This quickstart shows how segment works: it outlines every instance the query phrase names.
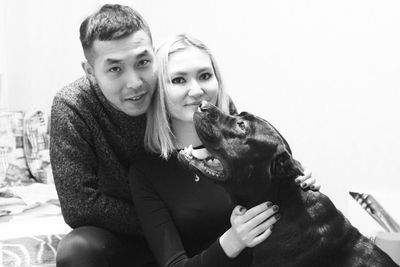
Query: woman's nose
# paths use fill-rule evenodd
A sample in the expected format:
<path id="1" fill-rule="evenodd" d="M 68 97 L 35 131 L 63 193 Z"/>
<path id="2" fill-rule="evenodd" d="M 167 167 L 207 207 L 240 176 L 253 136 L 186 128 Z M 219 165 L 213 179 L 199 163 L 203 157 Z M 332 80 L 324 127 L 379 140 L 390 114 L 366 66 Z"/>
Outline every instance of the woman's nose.
<path id="1" fill-rule="evenodd" d="M 192 97 L 194 97 L 199 96 L 204 94 L 204 90 L 201 87 L 197 81 L 192 81 L 194 82 L 191 82 L 189 86 L 190 86 L 189 89 L 188 95 Z"/>

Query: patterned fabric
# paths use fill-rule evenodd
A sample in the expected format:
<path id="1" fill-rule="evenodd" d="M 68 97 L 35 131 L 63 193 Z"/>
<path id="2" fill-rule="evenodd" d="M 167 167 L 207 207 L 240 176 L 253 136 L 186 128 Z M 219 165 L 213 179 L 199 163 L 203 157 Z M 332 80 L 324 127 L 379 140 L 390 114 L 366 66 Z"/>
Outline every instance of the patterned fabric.
<path id="1" fill-rule="evenodd" d="M 12 111 L 0 112 L 0 187 L 22 185 L 31 183 L 35 181 L 45 183 L 53 183 L 49 154 L 49 129 L 48 116 L 39 110 L 32 110 L 27 112 L 17 111 Z"/>
<path id="2" fill-rule="evenodd" d="M 30 182 L 30 175 L 24 153 L 23 144 L 23 119 L 24 113 L 19 111 L 12 111 L 8 112 L 0 112 L 0 187 L 8 185 L 8 186 L 19 185 L 25 183 Z"/>
<path id="3" fill-rule="evenodd" d="M 57 247 L 59 243 L 64 235 L 44 235 L 24 237 L 0 241 L 0 266 L 9 267 L 17 267 L 22 266 L 26 267 L 33 266 L 55 266 L 55 262 Z"/>
<path id="4" fill-rule="evenodd" d="M 53 178 L 50 163 L 50 159 L 49 148 L 50 144 L 49 129 L 49 123 L 48 116 L 40 110 L 33 110 L 26 113 L 24 117 L 24 137 L 23 137 L 25 157 L 29 167 L 30 172 L 37 182 L 48 183 L 53 183 Z"/>

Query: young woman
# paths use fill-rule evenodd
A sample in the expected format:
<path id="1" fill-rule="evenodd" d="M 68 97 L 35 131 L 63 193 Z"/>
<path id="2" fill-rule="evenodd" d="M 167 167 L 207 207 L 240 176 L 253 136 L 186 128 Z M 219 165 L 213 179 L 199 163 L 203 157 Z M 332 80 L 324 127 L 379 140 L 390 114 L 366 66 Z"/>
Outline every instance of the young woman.
<path id="1" fill-rule="evenodd" d="M 203 43 L 186 35 L 179 35 L 159 48 L 157 55 L 159 74 L 159 89 L 155 93 L 148 114 L 145 142 L 146 148 L 153 153 L 147 158 L 135 163 L 130 170 L 130 182 L 132 194 L 138 215 L 147 240 L 160 266 L 250 266 L 251 256 L 247 248 L 252 247 L 263 241 L 271 234 L 272 226 L 279 218 L 278 207 L 269 202 L 263 203 L 248 210 L 241 206 L 233 207 L 228 196 L 223 189 L 207 179 L 196 179 L 193 174 L 180 164 L 176 157 L 176 152 L 191 145 L 195 148 L 193 153 L 205 153 L 200 140 L 195 131 L 192 116 L 201 101 L 205 100 L 215 104 L 224 111 L 234 113 L 235 109 L 223 87 L 220 73 L 213 56 Z M 308 172 L 307 175 L 297 178 L 303 187 L 320 188 Z"/>

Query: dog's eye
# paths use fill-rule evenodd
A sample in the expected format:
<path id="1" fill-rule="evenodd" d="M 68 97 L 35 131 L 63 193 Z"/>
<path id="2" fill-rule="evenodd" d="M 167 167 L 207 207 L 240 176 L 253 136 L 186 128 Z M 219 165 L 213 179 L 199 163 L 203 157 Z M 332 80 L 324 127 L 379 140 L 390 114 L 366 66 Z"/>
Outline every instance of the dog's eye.
<path id="1" fill-rule="evenodd" d="M 244 121 L 238 121 L 237 124 L 240 129 L 244 132 L 246 132 L 246 125 Z"/>

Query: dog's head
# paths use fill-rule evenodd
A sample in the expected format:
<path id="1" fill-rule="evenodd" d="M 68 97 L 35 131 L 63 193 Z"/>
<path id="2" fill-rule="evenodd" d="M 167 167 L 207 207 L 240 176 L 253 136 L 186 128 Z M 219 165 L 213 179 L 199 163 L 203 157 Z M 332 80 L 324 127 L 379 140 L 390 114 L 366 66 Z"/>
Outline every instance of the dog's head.
<path id="1" fill-rule="evenodd" d="M 223 112 L 213 105 L 203 101 L 194 115 L 195 128 L 202 142 L 210 154 L 209 157 L 197 158 L 187 149 L 181 151 L 178 155 L 179 160 L 199 174 L 203 175 L 217 182 L 227 189 L 233 199 L 243 205 L 262 201 L 266 194 L 266 190 L 272 190 L 274 184 L 283 179 L 295 177 L 303 173 L 303 169 L 299 163 L 292 158 L 289 146 L 279 132 L 267 121 L 244 111 L 238 115 L 229 115 Z"/>

